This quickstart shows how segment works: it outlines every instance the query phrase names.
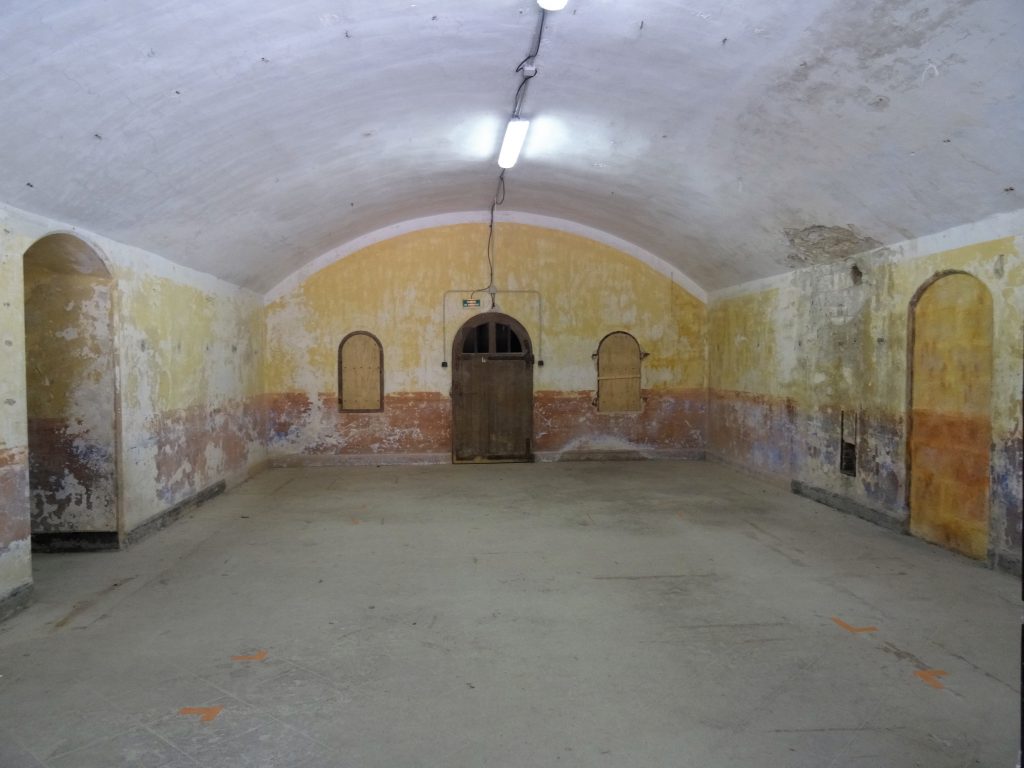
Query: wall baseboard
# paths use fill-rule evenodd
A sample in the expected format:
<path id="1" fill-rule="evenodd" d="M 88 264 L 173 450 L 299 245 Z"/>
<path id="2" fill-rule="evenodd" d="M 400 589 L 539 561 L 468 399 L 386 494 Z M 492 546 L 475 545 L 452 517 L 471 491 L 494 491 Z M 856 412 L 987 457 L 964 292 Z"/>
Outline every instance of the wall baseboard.
<path id="1" fill-rule="evenodd" d="M 766 484 L 791 491 L 791 481 L 788 476 L 779 475 L 768 471 L 746 465 L 735 460 L 713 451 L 705 451 L 704 457 L 706 461 L 722 464 L 730 468 Z"/>
<path id="2" fill-rule="evenodd" d="M 906 521 L 896 518 L 882 510 L 871 507 L 862 503 L 827 490 L 808 485 L 798 480 L 791 480 L 791 487 L 792 492 L 831 507 L 841 512 L 861 518 L 878 525 L 900 533 L 908 533 Z"/>
<path id="3" fill-rule="evenodd" d="M 120 541 L 117 531 L 64 531 L 31 533 L 31 548 L 33 553 L 60 553 L 116 550 L 120 548 Z"/>
<path id="4" fill-rule="evenodd" d="M 452 463 L 451 453 L 395 454 L 288 454 L 269 457 L 269 467 L 278 468 L 353 466 L 427 465 L 446 464 Z"/>
<path id="5" fill-rule="evenodd" d="M 4 597 L 0 599 L 0 621 L 3 621 L 28 607 L 32 600 L 33 588 L 33 584 L 29 582 L 18 587 Z"/>
<path id="6" fill-rule="evenodd" d="M 226 490 L 226 481 L 222 480 L 213 484 L 144 522 L 125 534 L 122 540 L 122 546 L 126 548 L 135 545 L 145 538 L 177 521 L 186 512 L 217 496 Z"/>
<path id="7" fill-rule="evenodd" d="M 675 460 L 698 461 L 705 459 L 704 450 L 690 449 L 649 449 L 639 447 L 635 448 L 551 451 L 541 451 L 535 452 L 534 457 L 536 462 L 625 461 L 662 460 Z"/>
<path id="8" fill-rule="evenodd" d="M 995 570 L 1006 572 L 1018 577 L 1022 576 L 1022 561 L 1020 553 L 1004 553 L 994 552 L 989 554 L 988 559 L 988 565 Z"/>
<path id="9" fill-rule="evenodd" d="M 793 480 L 790 485 L 794 493 L 826 505 L 842 512 L 856 516 L 899 533 L 910 535 L 908 521 L 895 518 L 881 510 L 876 509 L 826 490 L 807 485 L 799 481 Z M 1015 553 L 989 552 L 987 559 L 987 566 L 992 569 L 1018 576 L 1022 575 L 1022 563 L 1020 555 Z M 941 548 L 954 555 L 964 556 L 954 550 Z M 986 562 L 974 561 L 985 566 Z"/>
<path id="10" fill-rule="evenodd" d="M 431 465 L 453 464 L 451 453 L 428 453 L 410 454 L 288 454 L 269 457 L 269 466 L 274 468 L 353 466 Z M 704 451 L 688 449 L 647 449 L 639 447 L 634 449 L 536 451 L 533 458 L 537 462 L 573 461 L 608 461 L 657 460 L 704 460 Z"/>

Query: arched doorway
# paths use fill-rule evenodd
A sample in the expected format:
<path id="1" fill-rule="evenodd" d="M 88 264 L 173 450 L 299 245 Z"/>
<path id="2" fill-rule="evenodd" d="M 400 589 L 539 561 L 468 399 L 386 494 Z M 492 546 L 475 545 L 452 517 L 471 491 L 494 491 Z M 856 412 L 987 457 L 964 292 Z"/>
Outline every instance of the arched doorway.
<path id="1" fill-rule="evenodd" d="M 518 321 L 502 313 L 490 312 L 477 315 L 465 323 L 456 335 L 453 346 L 452 404 L 453 418 L 453 459 L 454 463 L 532 461 L 533 379 L 533 358 L 531 341 L 525 329 Z"/>
<path id="2" fill-rule="evenodd" d="M 71 234 L 52 234 L 39 239 L 24 253 L 25 326 L 26 336 L 31 524 L 33 550 L 112 549 L 118 547 L 116 401 L 113 318 L 114 279 L 98 253 L 86 243 Z"/>
<path id="3" fill-rule="evenodd" d="M 912 534 L 975 558 L 983 558 L 988 552 L 992 375 L 993 359 L 992 340 L 993 312 L 990 291 L 975 277 L 962 273 L 942 273 L 920 288 L 910 306 L 910 400 L 908 454 L 908 501 Z"/>

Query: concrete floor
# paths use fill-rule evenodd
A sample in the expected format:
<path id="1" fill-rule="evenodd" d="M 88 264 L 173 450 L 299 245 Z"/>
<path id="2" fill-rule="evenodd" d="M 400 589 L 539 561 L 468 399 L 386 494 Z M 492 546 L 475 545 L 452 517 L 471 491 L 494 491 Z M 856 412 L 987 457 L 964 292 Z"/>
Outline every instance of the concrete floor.
<path id="1" fill-rule="evenodd" d="M 462 766 L 883 767 L 1012 766 L 1017 756 L 1019 581 L 709 463 L 629 462 L 561 464 L 274 470 L 261 475 L 127 552 L 36 557 L 36 603 L 0 627 L 0 764 L 5 768 L 179 767 Z M 223 707 L 211 721 L 179 713 L 182 707 Z M 943 677 L 916 676 L 921 669 L 942 669 Z"/>

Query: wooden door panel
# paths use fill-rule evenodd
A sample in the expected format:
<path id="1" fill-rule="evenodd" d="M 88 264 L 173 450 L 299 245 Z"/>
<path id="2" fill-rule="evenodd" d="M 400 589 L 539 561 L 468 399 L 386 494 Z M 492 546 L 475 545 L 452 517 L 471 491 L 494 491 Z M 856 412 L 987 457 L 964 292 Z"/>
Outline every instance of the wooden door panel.
<path id="1" fill-rule="evenodd" d="M 532 461 L 532 356 L 528 337 L 522 327 L 513 320 L 502 315 L 488 313 L 477 317 L 461 329 L 457 335 L 453 349 L 453 460 L 457 462 Z M 519 355 L 508 350 L 522 350 Z M 497 345 L 499 354 L 493 353 Z M 515 336 L 508 334 L 509 327 Z"/>
<path id="2" fill-rule="evenodd" d="M 609 335 L 602 341 L 598 354 L 598 390 L 599 411 L 604 412 L 630 412 L 639 410 L 641 402 L 640 349 L 635 339 L 627 333 L 617 332 Z"/>
<path id="3" fill-rule="evenodd" d="M 341 350 L 342 361 L 341 384 L 341 407 L 346 410 L 379 410 L 381 406 L 380 394 L 381 386 L 381 367 L 380 360 L 381 352 L 378 342 L 371 336 L 357 332 L 346 339 Z"/>

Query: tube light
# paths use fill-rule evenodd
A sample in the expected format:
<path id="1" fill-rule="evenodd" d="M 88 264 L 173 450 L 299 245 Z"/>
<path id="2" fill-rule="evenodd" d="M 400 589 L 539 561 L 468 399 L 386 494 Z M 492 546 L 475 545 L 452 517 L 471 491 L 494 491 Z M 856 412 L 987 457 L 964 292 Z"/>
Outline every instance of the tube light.
<path id="1" fill-rule="evenodd" d="M 500 151 L 498 161 L 499 166 L 504 169 L 512 168 L 516 163 L 525 140 L 530 121 L 514 118 L 508 123 Z"/>
<path id="2" fill-rule="evenodd" d="M 555 11 L 562 10 L 567 4 L 567 0 L 538 0 L 538 5 L 543 9 L 549 11 Z"/>

